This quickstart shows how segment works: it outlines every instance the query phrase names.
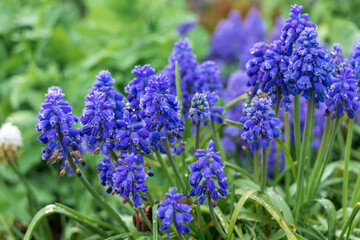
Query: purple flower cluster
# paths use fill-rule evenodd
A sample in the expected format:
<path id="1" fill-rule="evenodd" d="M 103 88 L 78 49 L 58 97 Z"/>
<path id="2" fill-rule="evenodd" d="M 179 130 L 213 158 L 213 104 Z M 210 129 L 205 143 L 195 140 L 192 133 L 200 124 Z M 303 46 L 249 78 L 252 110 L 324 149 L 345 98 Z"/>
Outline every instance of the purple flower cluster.
<path id="1" fill-rule="evenodd" d="M 63 100 L 65 95 L 60 87 L 50 87 L 45 95 L 46 100 L 42 103 L 41 108 L 37 116 L 39 123 L 35 126 L 37 131 L 40 131 L 41 133 L 38 139 L 40 142 L 47 145 L 42 151 L 43 153 L 42 158 L 45 160 L 50 160 L 52 162 L 62 159 L 66 160 L 68 153 L 78 150 L 81 142 L 81 131 L 74 128 L 74 124 L 78 121 L 78 118 L 72 114 L 72 108 L 69 103 Z M 68 164 L 63 164 L 66 172 L 71 172 Z"/>
<path id="2" fill-rule="evenodd" d="M 197 26 L 197 22 L 195 21 L 189 21 L 191 22 L 186 22 L 179 25 L 178 24 L 177 30 L 180 36 L 184 36 L 195 27 Z"/>
<path id="3" fill-rule="evenodd" d="M 296 41 L 299 37 L 302 31 L 307 27 L 316 29 L 317 27 L 315 23 L 309 22 L 309 15 L 307 14 L 301 14 L 303 7 L 296 4 L 295 4 L 291 6 L 291 8 L 289 16 L 290 18 L 286 20 L 284 25 L 282 29 L 281 39 L 284 43 L 285 49 L 286 54 L 290 55 L 292 54 L 293 46 Z"/>
<path id="4" fill-rule="evenodd" d="M 167 138 L 170 144 L 174 145 L 177 142 L 181 142 L 182 137 L 182 133 L 184 130 L 184 122 L 180 117 L 180 110 L 178 100 L 176 96 L 170 93 L 170 81 L 164 74 L 158 74 L 149 80 L 148 85 L 145 89 L 146 94 L 141 99 L 140 105 L 143 110 L 146 117 L 145 123 L 146 127 L 150 134 L 149 141 L 151 147 L 154 152 L 159 149 L 163 154 L 165 151 L 161 140 Z M 183 149 L 183 146 L 177 149 L 176 153 L 180 155 Z"/>
<path id="5" fill-rule="evenodd" d="M 350 57 L 349 61 L 354 73 L 356 79 L 359 80 L 360 78 L 360 42 L 359 40 L 356 44 L 354 49 Z"/>
<path id="6" fill-rule="evenodd" d="M 326 111 L 327 115 L 331 113 L 331 118 L 334 119 L 339 116 L 343 116 L 345 111 L 349 118 L 353 118 L 360 107 L 359 100 L 359 88 L 357 84 L 358 82 L 355 77 L 351 69 L 341 69 L 340 73 L 337 77 L 333 78 L 332 84 L 329 91 L 327 95 L 327 99 L 325 101 Z"/>
<path id="7" fill-rule="evenodd" d="M 227 194 L 227 190 L 229 186 L 227 182 L 227 178 L 223 170 L 224 166 L 222 162 L 222 158 L 219 156 L 220 152 L 215 152 L 214 140 L 210 140 L 209 144 L 207 149 L 197 149 L 195 155 L 200 159 L 193 163 L 188 167 L 191 173 L 189 176 L 189 183 L 193 188 L 190 193 L 190 196 L 199 196 L 197 203 L 201 205 L 204 203 L 206 197 L 210 195 L 212 200 L 217 201 L 219 200 L 219 194 L 224 198 Z M 218 186 L 217 188 L 213 179 L 217 179 Z"/>
<path id="8" fill-rule="evenodd" d="M 239 55 L 242 51 L 244 42 L 244 33 L 240 13 L 236 11 L 231 11 L 228 16 L 228 18 L 220 21 L 216 27 L 212 37 L 210 45 L 211 51 L 210 56 L 214 59 L 221 59 L 228 63 L 233 63 L 239 59 Z"/>
<path id="9" fill-rule="evenodd" d="M 118 121 L 117 123 L 120 128 L 116 133 L 115 137 L 118 141 L 115 146 L 115 150 L 127 150 L 131 146 L 138 150 L 139 163 L 143 163 L 142 152 L 149 154 L 151 153 L 149 145 L 146 141 L 150 134 L 146 129 L 145 123 L 134 113 L 129 113 L 129 111 L 125 110 L 123 115 L 123 119 Z"/>
<path id="10" fill-rule="evenodd" d="M 142 193 L 148 191 L 148 187 L 145 181 L 148 175 L 144 170 L 143 166 L 137 164 L 137 157 L 135 148 L 130 148 L 128 152 L 123 152 L 118 159 L 119 165 L 116 163 L 114 163 L 115 167 L 114 174 L 113 172 L 112 186 L 115 192 L 120 195 L 124 198 L 124 204 L 128 199 L 131 192 L 132 196 L 132 199 L 134 203 L 134 208 L 142 207 L 142 199 L 148 200 L 148 197 Z"/>
<path id="11" fill-rule="evenodd" d="M 285 77 L 290 81 L 296 81 L 297 85 L 297 89 L 295 89 L 295 93 L 300 94 L 302 91 L 306 100 L 311 99 L 311 92 L 314 96 L 314 102 L 324 102 L 326 94 L 331 83 L 333 67 L 330 62 L 331 59 L 326 49 L 320 47 L 316 39 L 318 35 L 314 28 L 305 28 L 301 33 L 297 41 L 289 62 L 288 72 L 285 73 Z"/>
<path id="12" fill-rule="evenodd" d="M 85 136 L 88 136 L 88 144 L 95 147 L 101 146 L 102 152 L 106 155 L 108 155 L 108 148 L 113 149 L 114 145 L 112 141 L 114 139 L 114 135 L 117 129 L 116 120 L 122 119 L 124 110 L 126 106 L 124 102 L 124 96 L 113 88 L 114 80 L 109 71 L 102 71 L 96 76 L 96 80 L 92 87 L 85 98 L 85 107 L 83 110 L 83 114 L 80 119 L 81 124 L 83 125 L 82 132 Z"/>
<path id="13" fill-rule="evenodd" d="M 178 61 L 181 84 L 182 95 L 183 113 L 185 117 L 188 117 L 188 113 L 191 106 L 191 100 L 196 92 L 215 91 L 219 90 L 222 86 L 220 79 L 220 72 L 215 62 L 211 61 L 206 61 L 199 65 L 196 60 L 196 56 L 191 52 L 192 49 L 189 44 L 189 39 L 179 39 L 179 41 L 175 43 L 174 48 L 170 57 L 169 58 L 169 63 L 164 72 L 169 79 L 171 84 L 170 87 L 170 93 L 176 94 L 175 71 L 175 65 Z"/>
<path id="14" fill-rule="evenodd" d="M 127 86 L 125 87 L 125 91 L 128 95 L 126 100 L 130 103 L 130 107 L 131 111 L 140 111 L 140 101 L 141 97 L 145 94 L 145 87 L 147 86 L 149 79 L 150 78 L 154 75 L 155 71 L 149 64 L 147 64 L 143 66 L 138 65 L 132 70 L 132 74 L 135 75 L 135 78 L 129 82 Z"/>
<path id="15" fill-rule="evenodd" d="M 190 229 L 186 224 L 193 220 L 193 216 L 189 213 L 191 209 L 189 205 L 177 202 L 182 199 L 183 195 L 182 193 L 176 193 L 178 188 L 174 187 L 170 189 L 170 192 L 165 194 L 166 200 L 160 203 L 160 207 L 157 210 L 158 217 L 162 220 L 162 224 L 159 229 L 161 231 L 167 231 L 167 239 L 170 239 L 170 228 L 171 224 L 175 224 L 176 229 L 179 234 L 185 233 L 186 234 L 190 233 Z"/>
<path id="16" fill-rule="evenodd" d="M 283 122 L 279 119 L 274 117 L 275 116 L 275 112 L 271 110 L 271 100 L 264 98 L 258 98 L 256 95 L 252 100 L 250 106 L 246 108 L 247 116 L 240 121 L 244 124 L 243 130 L 244 130 L 241 136 L 243 140 L 249 141 L 252 152 L 253 151 L 258 151 L 259 147 L 263 148 L 267 148 L 271 140 L 280 136 L 281 131 L 279 129 Z"/>
<path id="17" fill-rule="evenodd" d="M 196 93 L 192 99 L 191 103 L 191 107 L 189 111 L 189 117 L 192 121 L 194 125 L 207 125 L 208 121 L 210 117 L 209 108 L 209 104 L 207 100 L 207 95 L 204 93 Z"/>
<path id="18" fill-rule="evenodd" d="M 348 64 L 343 54 L 342 46 L 338 43 L 334 43 L 330 50 L 329 49 L 329 54 L 331 59 L 330 62 L 334 68 L 333 75 L 336 76 L 339 74 L 340 74 L 340 69 L 341 69 L 348 66 L 346 65 Z"/>

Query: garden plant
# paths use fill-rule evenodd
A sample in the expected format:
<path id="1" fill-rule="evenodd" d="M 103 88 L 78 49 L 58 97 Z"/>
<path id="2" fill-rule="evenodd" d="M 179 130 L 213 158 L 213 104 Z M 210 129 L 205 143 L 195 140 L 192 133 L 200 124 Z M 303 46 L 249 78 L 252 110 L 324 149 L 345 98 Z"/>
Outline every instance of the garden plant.
<path id="1" fill-rule="evenodd" d="M 80 228 L 79 239 L 291 239 L 360 239 L 360 172 L 354 136 L 360 132 L 357 117 L 359 108 L 360 42 L 356 43 L 349 57 L 344 57 L 341 44 L 334 43 L 329 49 L 317 39 L 319 29 L 300 5 L 293 4 L 287 20 L 278 19 L 269 39 L 262 34 L 259 12 L 255 9 L 251 10 L 242 26 L 240 14 L 235 11 L 217 25 L 210 44 L 210 54 L 203 60 L 197 58 L 187 35 L 197 24 L 191 21 L 178 27 L 181 36 L 174 44 L 166 65 L 157 70 L 149 63 L 134 66 L 129 79 L 122 89 L 111 71 L 102 70 L 95 75 L 82 104 L 72 105 L 68 93 L 55 85 L 43 91 L 44 96 L 36 118 L 35 128 L 41 147 L 43 163 L 55 169 L 54 184 L 73 184 L 77 181 L 88 194 L 75 200 L 85 205 L 92 201 L 95 214 L 90 214 L 58 201 L 39 209 L 39 199 L 20 168 L 22 139 L 19 129 L 10 123 L 5 123 L 0 130 L 1 159 L 19 178 L 25 187 L 32 219 L 24 234 L 18 232 L 16 237 L 26 239 L 52 239 L 54 228 L 47 218 L 56 215 L 61 216 L 61 224 L 72 220 Z M 241 40 L 243 33 L 255 25 L 259 27 L 258 32 Z M 235 64 L 241 69 L 230 75 L 226 72 Z M 339 152 L 337 159 L 332 156 Z"/>

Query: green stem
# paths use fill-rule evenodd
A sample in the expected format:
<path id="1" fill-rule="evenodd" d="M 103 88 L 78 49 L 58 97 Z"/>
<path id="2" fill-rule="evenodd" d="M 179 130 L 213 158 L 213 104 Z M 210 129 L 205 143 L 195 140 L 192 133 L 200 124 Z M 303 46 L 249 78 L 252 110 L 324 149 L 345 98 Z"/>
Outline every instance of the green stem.
<path id="1" fill-rule="evenodd" d="M 277 176 L 279 174 L 280 170 L 280 169 L 281 153 L 279 144 L 275 143 L 273 144 L 276 144 L 276 155 L 275 170 L 275 174 L 273 175 Z"/>
<path id="2" fill-rule="evenodd" d="M 343 186 L 342 197 L 343 217 L 343 221 L 344 227 L 348 217 L 347 213 L 348 201 L 348 192 L 349 172 L 349 166 L 351 149 L 353 132 L 354 119 L 350 119 L 348 125 L 347 135 L 345 148 L 344 165 L 344 177 Z"/>
<path id="3" fill-rule="evenodd" d="M 265 192 L 266 185 L 267 173 L 267 150 L 266 148 L 262 148 L 262 167 L 261 184 L 261 188 L 260 188 L 262 192 Z"/>
<path id="4" fill-rule="evenodd" d="M 253 163 L 254 161 L 254 182 L 257 183 L 258 183 L 259 179 L 260 166 L 259 151 L 254 151 L 253 154 L 254 158 Z"/>
<path id="5" fill-rule="evenodd" d="M 169 161 L 174 171 L 178 181 L 180 182 L 181 188 L 184 192 L 186 188 L 186 186 L 184 182 L 183 179 L 180 174 L 177 167 L 172 154 L 171 153 L 169 143 L 167 139 L 163 139 L 164 146 L 166 151 L 166 153 L 169 159 Z"/>
<path id="6" fill-rule="evenodd" d="M 211 123 L 214 139 L 217 152 L 218 151 L 220 151 L 220 154 L 224 162 L 228 161 L 227 160 L 226 154 L 223 148 L 222 149 L 221 141 L 220 143 L 218 135 L 216 131 L 215 122 L 211 121 Z"/>
<path id="7" fill-rule="evenodd" d="M 300 157 L 301 143 L 301 138 L 300 119 L 300 97 L 299 95 L 295 95 L 294 100 L 294 131 L 295 145 L 296 157 L 296 161 L 300 162 L 299 161 Z"/>
<path id="8" fill-rule="evenodd" d="M 348 221 L 344 224 L 340 235 L 338 239 L 341 240 L 343 239 L 347 229 L 349 228 L 349 229 L 351 228 L 351 224 L 353 221 L 358 212 L 359 212 L 360 208 L 360 203 L 356 203 L 356 205 L 354 207 L 350 217 Z M 347 239 L 349 236 L 350 232 L 348 232 L 348 234 Z"/>
<path id="9" fill-rule="evenodd" d="M 181 80 L 180 75 L 178 62 L 176 60 L 175 67 L 175 74 L 176 86 L 176 90 L 179 103 L 180 115 L 182 119 L 182 95 L 181 84 Z"/>
<path id="10" fill-rule="evenodd" d="M 217 220 L 214 210 L 214 206 L 213 208 L 211 201 L 211 196 L 209 192 L 208 194 L 208 199 L 209 209 L 212 220 L 214 223 L 215 227 L 220 235 L 225 239 L 227 238 L 227 234 L 223 231 Z"/>
<path id="11" fill-rule="evenodd" d="M 310 195 L 310 199 L 314 198 L 317 192 L 322 177 L 330 157 L 333 147 L 336 134 L 337 131 L 336 130 L 340 119 L 339 118 L 336 118 L 335 123 L 332 127 L 330 133 L 331 131 L 330 137 L 328 141 L 328 146 L 326 149 L 324 160 L 321 166 L 320 170 L 318 174 L 316 174 L 316 178 L 314 182 L 311 183 L 314 185 L 314 188 L 311 194 Z"/>
<path id="12" fill-rule="evenodd" d="M 200 142 L 200 124 L 197 124 L 196 127 L 196 134 L 195 149 L 195 153 L 198 148 L 199 150 Z"/>
<path id="13" fill-rule="evenodd" d="M 310 139 L 308 145 L 308 149 L 306 157 L 306 161 L 305 176 L 304 185 L 305 183 L 304 192 L 305 190 L 304 199 L 307 197 L 307 193 L 310 186 L 308 185 L 311 185 L 309 181 L 310 175 L 312 150 L 314 124 L 314 117 L 315 107 L 313 107 L 312 117 L 311 122 L 311 127 L 310 125 L 311 130 L 310 135 Z"/>
<path id="14" fill-rule="evenodd" d="M 295 199 L 295 222 L 297 222 L 299 215 L 300 209 L 303 202 L 304 188 L 304 179 L 306 160 L 307 152 L 309 145 L 309 144 L 311 137 L 310 132 L 311 134 L 311 123 L 313 116 L 313 109 L 314 107 L 313 96 L 311 92 L 311 97 L 308 101 L 307 104 L 307 108 L 305 124 L 304 132 L 301 147 L 300 159 L 298 165 L 298 178 Z"/>
<path id="15" fill-rule="evenodd" d="M 161 168 L 164 172 L 167 178 L 168 179 L 171 186 L 175 186 L 173 180 L 173 179 L 170 174 L 168 170 L 168 167 L 167 167 L 165 162 L 159 150 L 155 152 L 155 155 L 161 166 Z"/>
<path id="16" fill-rule="evenodd" d="M 248 93 L 245 93 L 240 96 L 236 98 L 229 103 L 224 106 L 224 109 L 227 110 L 231 109 L 233 107 L 238 103 L 244 100 L 248 97 Z"/>
<path id="17" fill-rule="evenodd" d="M 139 211 L 142 216 L 144 220 L 151 232 L 153 231 L 153 228 L 151 223 L 145 213 L 143 208 L 141 207 L 140 206 Z"/>
<path id="18" fill-rule="evenodd" d="M 111 218 L 118 222 L 123 229 L 128 233 L 129 229 L 126 225 L 124 221 L 122 219 L 115 211 L 111 206 L 107 204 L 107 203 L 102 196 L 98 195 L 94 188 L 92 186 L 88 181 L 84 174 L 80 172 L 78 175 L 78 178 L 83 185 L 92 196 L 107 212 Z M 68 155 L 68 159 L 70 166 L 72 169 L 75 174 L 77 169 L 76 167 L 73 159 L 69 151 Z"/>
<path id="19" fill-rule="evenodd" d="M 312 184 L 310 184 L 309 189 L 308 195 L 309 197 L 312 196 L 315 186 L 314 181 L 315 183 L 315 178 L 319 175 L 320 167 L 321 169 L 321 164 L 323 161 L 326 148 L 329 138 L 330 131 L 330 127 L 332 122 L 330 116 L 328 116 L 326 120 L 325 128 L 323 134 L 321 143 L 320 147 L 318 151 L 317 158 L 316 158 L 312 173 L 309 183 L 312 183 Z"/>
<path id="20" fill-rule="evenodd" d="M 285 126 L 285 145 L 289 150 L 291 146 L 290 134 L 291 128 L 290 130 L 289 114 L 287 111 L 284 115 Z M 285 174 L 285 183 L 286 201 L 288 202 L 290 198 L 290 181 L 291 181 L 290 177 L 290 173 L 288 170 Z M 288 161 L 288 159 L 286 159 L 286 164 Z M 286 166 L 289 167 L 291 166 Z M 286 165 L 288 165 L 287 163 Z"/>
<path id="21" fill-rule="evenodd" d="M 276 113 L 275 117 L 278 117 L 279 110 L 281 97 L 281 88 L 279 87 L 277 87 L 276 101 L 275 110 L 275 115 Z"/>

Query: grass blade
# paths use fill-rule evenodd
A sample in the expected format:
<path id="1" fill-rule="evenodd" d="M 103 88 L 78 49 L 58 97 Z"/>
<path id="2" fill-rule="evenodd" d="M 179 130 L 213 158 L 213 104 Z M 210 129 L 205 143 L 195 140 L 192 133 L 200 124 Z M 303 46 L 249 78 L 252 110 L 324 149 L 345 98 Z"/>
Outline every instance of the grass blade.
<path id="1" fill-rule="evenodd" d="M 152 221 L 153 227 L 153 240 L 157 240 L 159 239 L 158 228 L 158 219 L 156 209 L 157 211 L 158 205 L 159 204 L 156 204 L 152 206 L 152 217 L 153 223 Z"/>
<path id="2" fill-rule="evenodd" d="M 105 237 L 103 238 L 110 236 L 106 232 L 102 230 L 96 225 L 92 223 L 85 219 L 83 219 L 63 208 L 59 206 L 53 205 L 55 204 L 51 204 L 46 206 L 37 212 L 32 220 L 29 225 L 25 235 L 24 240 L 28 240 L 32 239 L 32 236 L 36 228 L 42 219 L 50 215 L 55 214 L 61 214 L 66 216 L 76 221 L 94 233 L 98 234 L 102 237 Z"/>

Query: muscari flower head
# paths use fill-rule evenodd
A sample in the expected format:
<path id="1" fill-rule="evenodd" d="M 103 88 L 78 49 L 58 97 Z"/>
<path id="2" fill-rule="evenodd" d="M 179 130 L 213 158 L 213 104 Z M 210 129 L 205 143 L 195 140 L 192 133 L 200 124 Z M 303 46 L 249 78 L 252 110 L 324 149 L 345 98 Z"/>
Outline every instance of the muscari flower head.
<path id="1" fill-rule="evenodd" d="M 167 231 L 167 239 L 170 239 L 170 228 L 171 224 L 175 224 L 176 229 L 179 234 L 185 233 L 186 234 L 190 233 L 190 229 L 186 224 L 192 221 L 193 217 L 190 213 L 191 208 L 189 205 L 177 202 L 183 197 L 182 193 L 176 194 L 177 189 L 178 188 L 174 187 L 170 189 L 170 192 L 165 194 L 166 200 L 160 203 L 160 207 L 157 210 L 158 217 L 162 220 L 162 224 L 159 229 L 161 231 Z"/>
<path id="2" fill-rule="evenodd" d="M 345 67 L 347 64 L 345 57 L 344 57 L 342 48 L 341 44 L 335 42 L 329 51 L 329 54 L 331 59 L 330 62 L 334 67 L 333 75 L 335 76 L 339 74 L 340 73 L 340 69 Z"/>
<path id="3" fill-rule="evenodd" d="M 195 21 L 189 21 L 191 22 L 186 22 L 179 25 L 178 24 L 177 30 L 180 36 L 184 36 L 195 27 L 197 26 L 197 22 Z"/>
<path id="4" fill-rule="evenodd" d="M 241 68 L 245 70 L 247 62 L 252 58 L 251 52 L 249 52 L 249 48 L 250 50 L 254 44 L 261 41 L 265 41 L 266 32 L 266 28 L 265 23 L 258 9 L 254 7 L 254 8 L 251 9 L 247 15 L 243 25 L 244 29 L 244 36 L 246 36 L 246 41 L 242 50 L 241 57 Z"/>
<path id="5" fill-rule="evenodd" d="M 128 94 L 127 99 L 130 104 L 130 109 L 133 111 L 139 111 L 140 109 L 140 101 L 141 97 L 145 94 L 145 88 L 147 85 L 150 77 L 154 75 L 155 71 L 149 64 L 147 64 L 143 66 L 138 65 L 132 70 L 132 74 L 135 75 L 135 78 L 129 82 L 127 86 L 125 88 L 125 92 Z"/>
<path id="6" fill-rule="evenodd" d="M 275 112 L 271 110 L 271 100 L 264 98 L 258 98 L 256 95 L 252 100 L 250 106 L 246 108 L 246 117 L 241 120 L 244 125 L 243 129 L 244 131 L 241 136 L 243 140 L 247 140 L 250 144 L 251 150 L 256 151 L 260 148 L 267 148 L 271 139 L 279 137 L 281 132 L 279 129 L 283 122 L 279 119 L 274 117 L 275 116 Z"/>
<path id="7" fill-rule="evenodd" d="M 176 96 L 170 93 L 169 87 L 170 83 L 169 79 L 163 74 L 158 74 L 149 80 L 148 87 L 145 89 L 146 93 L 141 99 L 140 105 L 143 110 L 146 117 L 145 124 L 150 134 L 149 141 L 153 151 L 160 149 L 164 154 L 165 152 L 161 140 L 167 138 L 170 144 L 173 145 L 177 142 L 182 142 L 182 133 L 184 130 L 184 121 L 180 117 L 180 110 L 178 100 Z M 177 153 L 180 154 L 184 147 L 179 147 Z"/>
<path id="8" fill-rule="evenodd" d="M 106 192 L 110 194 L 113 190 L 113 180 L 114 168 L 116 168 L 117 164 L 114 160 L 113 164 L 108 156 L 105 156 L 102 160 L 101 162 L 97 163 L 97 170 L 101 172 L 98 175 L 100 181 L 100 185 L 103 186 L 108 186 L 108 188 Z"/>
<path id="9" fill-rule="evenodd" d="M 191 102 L 191 107 L 189 111 L 189 116 L 192 121 L 194 125 L 207 125 L 208 121 L 210 117 L 209 106 L 209 104 L 207 100 L 207 95 L 204 93 L 196 93 L 193 98 Z"/>
<path id="10" fill-rule="evenodd" d="M 217 25 L 212 37 L 210 45 L 211 51 L 210 56 L 215 59 L 219 59 L 224 61 L 228 63 L 233 63 L 238 60 L 244 45 L 245 40 L 245 36 L 243 31 L 240 13 L 236 11 L 231 11 L 228 16 L 228 18 L 220 21 Z"/>
<path id="11" fill-rule="evenodd" d="M 193 82 L 193 86 L 192 87 L 194 92 L 215 91 L 219 90 L 222 88 L 222 84 L 220 80 L 220 71 L 217 65 L 214 61 L 206 61 L 199 65 L 198 70 L 198 78 L 197 80 Z"/>
<path id="12" fill-rule="evenodd" d="M 225 103 L 228 103 L 247 92 L 248 89 L 247 84 L 249 78 L 244 71 L 240 70 L 232 74 L 229 78 L 228 82 L 227 87 L 222 93 Z M 236 127 L 230 126 L 225 126 L 224 131 L 225 136 L 222 140 L 224 149 L 228 152 L 234 152 L 237 146 L 242 142 L 240 136 L 242 132 L 242 129 Z M 238 103 L 233 107 L 229 109 L 226 113 L 226 118 L 234 121 L 239 122 L 243 114 L 245 99 Z"/>
<path id="13" fill-rule="evenodd" d="M 130 147 L 134 147 L 137 151 L 138 161 L 139 163 L 143 163 L 142 153 L 150 154 L 151 153 L 147 139 L 149 136 L 149 132 L 145 129 L 146 126 L 144 121 L 138 117 L 136 113 L 129 113 L 129 111 L 125 110 L 123 115 L 123 119 L 118 121 L 117 123 L 120 129 L 116 132 L 115 139 L 119 141 L 115 144 L 115 150 L 126 150 L 130 148 Z"/>
<path id="14" fill-rule="evenodd" d="M 48 145 L 42 150 L 43 154 L 42 157 L 45 160 L 50 160 L 52 162 L 62 159 L 66 160 L 68 153 L 74 153 L 78 153 L 79 145 L 81 142 L 81 131 L 74 128 L 74 124 L 78 121 L 78 118 L 72 114 L 72 108 L 69 103 L 63 100 L 64 96 L 65 96 L 60 87 L 50 87 L 47 94 L 45 94 L 45 100 L 42 104 L 37 119 L 39 122 L 36 126 L 36 130 L 42 132 L 38 138 L 40 142 Z M 69 165 L 64 163 L 65 171 L 69 171 Z M 75 161 L 80 160 L 79 158 L 75 158 Z"/>
<path id="15" fill-rule="evenodd" d="M 360 77 L 360 41 L 358 41 L 352 53 L 351 53 L 349 61 L 354 73 L 356 79 L 359 81 Z"/>
<path id="16" fill-rule="evenodd" d="M 357 80 L 356 80 L 352 70 L 350 69 L 341 69 L 338 77 L 333 78 L 333 82 L 327 95 L 327 99 L 325 101 L 326 111 L 327 115 L 331 113 L 331 118 L 334 119 L 339 116 L 340 117 L 344 115 L 344 112 L 346 112 L 349 118 L 353 118 L 360 107 L 359 100 L 359 88 L 357 84 Z"/>
<path id="17" fill-rule="evenodd" d="M 137 164 L 138 157 L 136 156 L 136 152 L 135 148 L 131 147 L 128 151 L 123 151 L 118 159 L 119 165 L 113 162 L 114 170 L 112 178 L 112 182 L 109 180 L 110 185 L 117 194 L 121 195 L 124 199 L 123 203 L 126 203 L 131 193 L 134 204 L 133 208 L 138 208 L 142 206 L 142 199 L 146 200 L 149 198 L 143 193 L 148 191 L 148 187 L 145 181 L 148 175 L 144 170 L 143 166 Z M 109 163 L 103 161 L 103 165 L 107 165 L 105 167 L 100 165 L 98 169 L 106 175 L 109 167 Z"/>
<path id="18" fill-rule="evenodd" d="M 277 91 L 280 91 L 280 106 L 283 111 L 290 111 L 291 98 L 289 96 L 296 93 L 296 82 L 291 79 L 285 79 L 283 74 L 287 71 L 288 65 L 289 57 L 285 54 L 283 45 L 281 41 L 278 40 L 273 42 L 265 52 L 264 61 L 261 66 L 261 70 L 263 71 L 262 78 L 259 82 L 259 87 L 263 93 L 268 93 L 274 105 L 277 100 Z"/>
<path id="19" fill-rule="evenodd" d="M 253 96 L 255 96 L 257 92 L 260 88 L 263 77 L 264 72 L 260 69 L 262 65 L 265 60 L 265 54 L 268 49 L 269 49 L 269 45 L 263 42 L 259 42 L 254 45 L 254 47 L 250 50 L 252 57 L 247 63 L 246 66 L 246 73 L 249 78 L 248 85 L 248 86 L 252 87 L 251 93 L 249 93 Z"/>
<path id="20" fill-rule="evenodd" d="M 215 152 L 215 145 L 213 140 L 210 140 L 209 144 L 207 149 L 197 149 L 195 154 L 199 159 L 188 167 L 191 173 L 189 176 L 189 183 L 193 188 L 190 193 L 190 196 L 199 196 L 196 202 L 201 205 L 204 203 L 206 197 L 210 196 L 213 201 L 217 202 L 219 199 L 219 194 L 224 198 L 227 194 L 227 190 L 229 186 L 227 182 L 227 177 L 223 171 L 224 165 L 220 156 L 220 152 Z M 214 181 L 216 178 L 218 185 L 217 187 Z"/>
<path id="21" fill-rule="evenodd" d="M 196 60 L 196 55 L 191 52 L 192 48 L 190 47 L 188 38 L 183 39 L 179 39 L 175 44 L 171 55 L 168 60 L 169 62 L 164 71 L 166 75 L 170 81 L 170 93 L 176 94 L 176 86 L 175 75 L 176 67 L 175 69 L 176 62 L 178 62 L 179 70 L 181 81 L 182 99 L 183 107 L 183 112 L 186 114 L 190 106 L 191 99 L 193 95 L 192 88 L 194 80 L 197 78 L 197 70 L 198 64 Z"/>
<path id="22" fill-rule="evenodd" d="M 208 102 L 209 106 L 209 110 L 210 120 L 213 122 L 217 121 L 218 123 L 222 123 L 223 121 L 222 115 L 225 113 L 225 109 L 224 108 L 219 106 L 215 106 L 216 102 L 219 100 L 219 96 L 213 92 L 205 92 L 206 96 L 206 101 Z"/>
<path id="23" fill-rule="evenodd" d="M 294 90 L 295 93 L 299 93 L 303 92 L 306 100 L 311 99 L 311 91 L 314 97 L 314 102 L 322 102 L 325 100 L 325 96 L 331 83 L 333 67 L 330 62 L 331 59 L 326 49 L 320 47 L 316 39 L 318 35 L 314 28 L 305 28 L 301 33 L 296 43 L 295 48 L 289 60 L 288 70 L 285 74 L 285 76 L 290 82 L 290 79 L 295 80 L 297 84 L 297 89 Z"/>
<path id="24" fill-rule="evenodd" d="M 112 140 L 114 140 L 114 134 L 117 128 L 116 121 L 118 119 L 122 119 L 124 110 L 126 106 L 124 102 L 124 96 L 113 88 L 113 85 L 115 81 L 112 77 L 109 71 L 103 70 L 97 76 L 92 88 L 90 88 L 86 97 L 85 98 L 85 106 L 82 117 L 80 119 L 81 124 L 83 125 L 82 132 L 87 138 L 89 140 L 88 144 L 95 147 L 101 146 L 102 154 L 109 155 L 108 148 L 113 149 L 114 147 Z"/>
<path id="25" fill-rule="evenodd" d="M 289 55 L 291 55 L 293 48 L 293 46 L 296 41 L 299 37 L 301 33 L 306 27 L 315 28 L 317 27 L 315 23 L 309 22 L 309 15 L 307 14 L 301 14 L 303 7 L 296 4 L 295 4 L 291 6 L 291 8 L 289 16 L 290 18 L 286 20 L 284 25 L 282 29 L 281 39 L 284 43 L 285 48 L 285 52 Z"/>

